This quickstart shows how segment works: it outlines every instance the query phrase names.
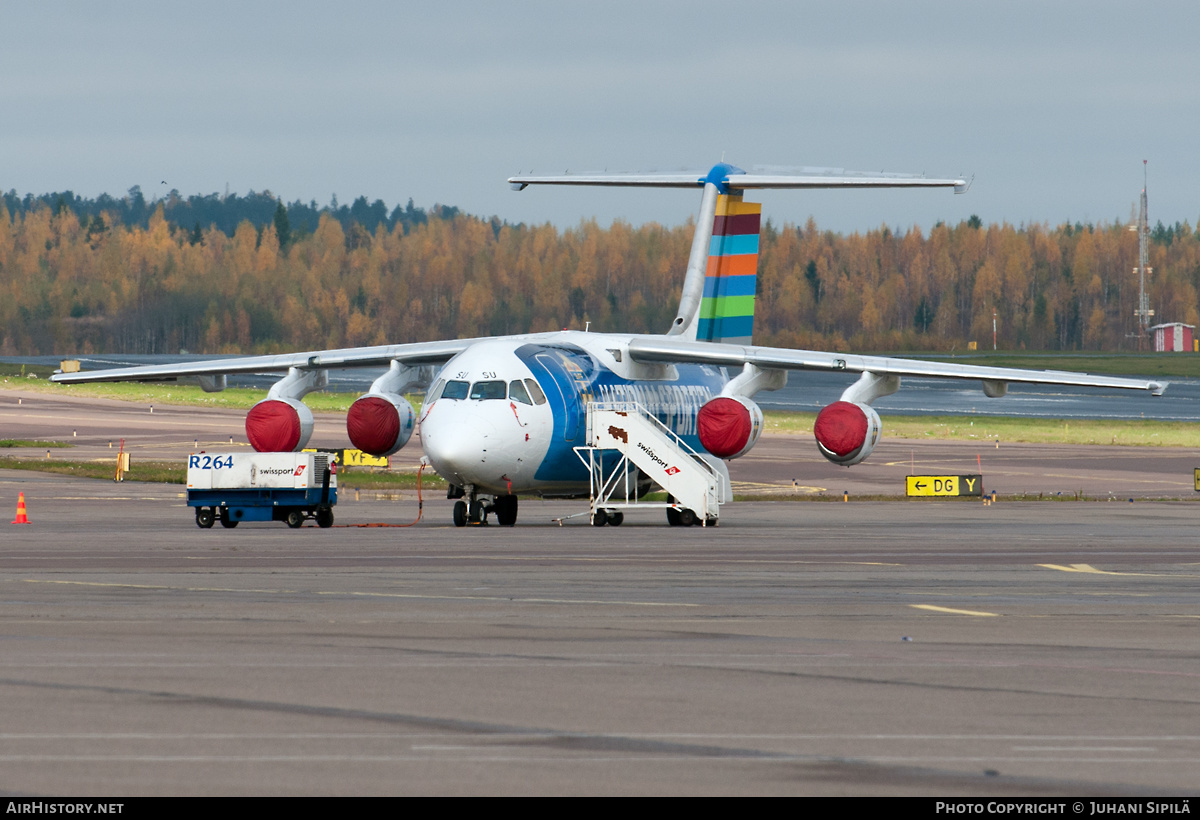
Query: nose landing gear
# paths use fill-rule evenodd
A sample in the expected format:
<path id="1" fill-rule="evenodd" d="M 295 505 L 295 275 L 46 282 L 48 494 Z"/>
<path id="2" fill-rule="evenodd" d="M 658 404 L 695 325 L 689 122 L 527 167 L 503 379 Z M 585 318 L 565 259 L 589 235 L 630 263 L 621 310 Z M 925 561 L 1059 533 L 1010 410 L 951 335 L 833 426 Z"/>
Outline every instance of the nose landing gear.
<path id="1" fill-rule="evenodd" d="M 484 497 L 479 497 L 473 492 L 468 493 L 463 491 L 459 498 L 467 496 L 469 500 L 458 500 L 453 507 L 453 522 L 456 527 L 486 525 L 488 514 L 494 514 L 499 526 L 514 526 L 516 521 L 518 508 L 518 498 L 514 495 L 505 495 L 495 496 L 489 504 Z"/>

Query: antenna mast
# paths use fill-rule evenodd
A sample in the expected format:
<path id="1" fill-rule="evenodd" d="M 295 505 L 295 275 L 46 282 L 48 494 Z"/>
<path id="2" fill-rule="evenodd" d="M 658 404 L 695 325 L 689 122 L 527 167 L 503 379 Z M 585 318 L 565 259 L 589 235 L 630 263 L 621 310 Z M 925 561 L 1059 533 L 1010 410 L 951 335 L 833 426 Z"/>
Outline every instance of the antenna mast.
<path id="1" fill-rule="evenodd" d="M 1147 239 L 1149 234 L 1148 219 L 1147 172 L 1147 160 L 1143 160 L 1144 172 L 1144 182 L 1141 194 L 1138 222 L 1135 229 L 1138 233 L 1139 247 L 1139 265 L 1133 271 L 1139 278 L 1139 295 L 1138 306 L 1134 312 L 1137 322 L 1135 336 L 1140 351 L 1144 340 L 1150 336 L 1148 332 L 1154 311 L 1149 308 L 1149 299 L 1146 289 L 1146 279 L 1152 272 L 1152 268 L 1147 265 Z"/>

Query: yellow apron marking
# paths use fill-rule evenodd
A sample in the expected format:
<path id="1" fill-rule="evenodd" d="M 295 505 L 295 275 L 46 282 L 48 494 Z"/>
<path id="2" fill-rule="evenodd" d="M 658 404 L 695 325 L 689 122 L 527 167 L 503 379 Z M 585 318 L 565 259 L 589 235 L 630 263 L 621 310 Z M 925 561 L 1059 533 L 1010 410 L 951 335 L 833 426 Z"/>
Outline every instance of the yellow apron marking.
<path id="1" fill-rule="evenodd" d="M 1050 569 L 1066 572 L 1120 576 L 1165 577 L 1177 577 L 1171 574 L 1159 573 L 1117 572 L 1099 570 L 1088 564 L 1074 564 L 1067 566 L 1051 564 L 1039 564 L 1038 566 Z"/>
<path id="2" fill-rule="evenodd" d="M 910 605 L 914 608 L 930 611 L 945 613 L 967 615 L 983 617 L 999 617 L 999 613 L 996 613 L 949 608 L 931 605 Z"/>

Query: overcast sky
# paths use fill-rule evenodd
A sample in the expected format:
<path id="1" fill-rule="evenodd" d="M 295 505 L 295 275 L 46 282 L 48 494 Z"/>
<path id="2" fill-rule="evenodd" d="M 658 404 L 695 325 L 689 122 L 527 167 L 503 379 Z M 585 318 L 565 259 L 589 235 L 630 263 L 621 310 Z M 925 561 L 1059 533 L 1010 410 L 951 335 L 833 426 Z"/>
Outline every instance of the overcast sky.
<path id="1" fill-rule="evenodd" d="M 515 172 L 705 169 L 721 159 L 743 166 L 825 166 L 976 178 L 965 197 L 945 191 L 783 192 L 763 194 L 764 215 L 781 224 L 815 218 L 820 226 L 843 232 L 980 218 L 1015 223 L 1127 219 L 1142 185 L 1142 159 L 1149 160 L 1150 220 L 1197 222 L 1200 211 L 1200 3 L 1188 2 L 775 2 L 391 2 L 28 3 L 3 1 L 0 16 L 0 189 L 36 193 L 71 189 L 83 195 L 121 194 L 136 183 L 148 194 L 271 191 L 288 201 L 347 202 L 360 195 L 389 203 L 452 204 L 479 215 L 571 226 L 586 218 L 679 224 L 697 209 L 699 195 L 680 191 L 508 188 L 503 179 Z"/>

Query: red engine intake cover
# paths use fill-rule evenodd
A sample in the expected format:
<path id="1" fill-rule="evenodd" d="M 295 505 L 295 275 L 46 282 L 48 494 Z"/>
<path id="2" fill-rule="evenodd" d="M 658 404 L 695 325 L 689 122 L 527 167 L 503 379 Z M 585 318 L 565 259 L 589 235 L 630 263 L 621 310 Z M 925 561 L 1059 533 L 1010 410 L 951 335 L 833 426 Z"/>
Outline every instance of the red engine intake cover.
<path id="1" fill-rule="evenodd" d="M 723 459 L 731 459 L 745 454 L 756 442 L 762 426 L 762 415 L 756 404 L 748 399 L 729 397 L 717 397 L 705 403 L 700 409 L 697 416 L 697 431 L 701 444 L 709 453 Z"/>
<path id="2" fill-rule="evenodd" d="M 264 400 L 253 406 L 247 415 L 245 424 L 248 440 L 255 450 L 261 452 L 293 452 L 301 442 L 302 426 L 298 411 L 287 402 L 276 400 Z"/>
<path id="3" fill-rule="evenodd" d="M 355 447 L 367 453 L 378 456 L 390 455 L 400 449 L 407 441 L 411 435 L 413 420 L 411 409 L 404 397 L 398 396 L 391 399 L 376 395 L 368 395 L 360 398 L 353 403 L 347 414 L 347 433 Z"/>
<path id="4" fill-rule="evenodd" d="M 820 410 L 814 425 L 814 435 L 820 445 L 826 450 L 840 457 L 850 456 L 865 444 L 868 431 L 868 419 L 863 410 L 856 404 L 844 401 L 837 401 Z"/>

